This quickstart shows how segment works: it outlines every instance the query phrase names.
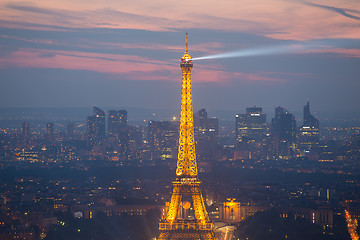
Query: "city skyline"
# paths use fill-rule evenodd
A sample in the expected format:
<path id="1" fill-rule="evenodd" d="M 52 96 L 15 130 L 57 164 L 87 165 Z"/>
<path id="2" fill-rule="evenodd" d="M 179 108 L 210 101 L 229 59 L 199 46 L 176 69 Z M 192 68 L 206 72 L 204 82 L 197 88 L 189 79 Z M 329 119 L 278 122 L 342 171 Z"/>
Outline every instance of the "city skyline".
<path id="1" fill-rule="evenodd" d="M 0 7 L 0 239 L 89 239 L 146 240 L 205 239 L 212 240 L 253 239 L 359 240 L 360 202 L 360 110 L 359 106 L 360 42 L 360 7 L 356 0 L 323 0 L 195 1 L 84 1 L 3 0 Z M 185 54 L 183 37 L 186 32 Z"/>
<path id="2" fill-rule="evenodd" d="M 85 129 L 81 130 L 82 123 L 66 122 L 66 131 L 54 128 L 57 123 L 45 122 L 42 130 L 33 130 L 33 120 L 23 121 L 21 131 L 1 128 L 0 155 L 0 168 L 2 179 L 0 202 L 0 214 L 3 218 L 1 236 L 10 239 L 22 236 L 27 239 L 36 239 L 40 236 L 52 239 L 57 236 L 64 239 L 76 236 L 80 239 L 88 239 L 91 234 L 100 239 L 109 232 L 109 228 L 101 233 L 96 230 L 99 223 L 123 219 L 124 223 L 115 221 L 117 231 L 113 237 L 132 235 L 132 239 L 152 239 L 158 232 L 153 230 L 135 238 L 135 234 L 140 229 L 156 229 L 159 219 L 165 219 L 170 200 L 171 183 L 168 176 L 174 175 L 177 157 L 175 148 L 179 121 L 149 121 L 147 126 L 127 125 L 127 110 L 104 110 L 94 105 L 92 115 L 88 116 Z M 196 144 L 196 157 L 204 191 L 204 206 L 209 214 L 209 221 L 205 229 L 210 229 L 210 222 L 215 222 L 214 233 L 222 240 L 232 235 L 239 236 L 256 234 L 259 230 L 269 234 L 263 222 L 267 218 L 290 221 L 301 236 L 303 223 L 308 230 L 306 239 L 357 239 L 358 204 L 359 148 L 359 127 L 344 128 L 338 127 L 325 127 L 319 132 L 319 120 L 312 115 L 311 107 L 308 102 L 303 108 L 303 124 L 297 128 L 292 114 L 282 107 L 275 107 L 275 115 L 270 124 L 265 123 L 266 117 L 259 106 L 246 108 L 246 113 L 237 115 L 235 120 L 241 132 L 241 138 L 221 129 L 217 118 L 209 117 L 205 108 L 194 114 L 194 133 L 192 142 Z M 176 227 L 185 219 L 192 221 L 191 213 L 185 210 L 192 203 L 181 201 L 187 205 L 180 204 L 179 222 Z M 135 222 L 131 225 L 135 230 L 122 230 L 130 218 L 145 219 L 144 225 Z M 256 219 L 256 231 L 248 232 L 240 226 Z M 290 230 L 280 222 L 273 225 L 281 231 L 280 238 Z M 167 232 L 166 221 L 160 220 L 159 232 Z M 223 224 L 231 224 L 223 229 Z M 183 183 L 188 184 L 189 177 Z M 175 185 L 179 183 L 176 178 Z"/>
<path id="3" fill-rule="evenodd" d="M 0 159 L 1 183 L 0 207 L 2 238 L 47 239 L 69 239 L 75 236 L 80 239 L 87 239 L 92 236 L 98 239 L 122 238 L 129 239 L 168 239 L 199 238 L 226 240 L 234 238 L 248 238 L 263 232 L 259 239 L 265 239 L 267 235 L 274 235 L 269 229 L 278 232 L 277 237 L 298 236 L 302 239 L 358 239 L 357 229 L 358 211 L 347 203 L 359 199 L 357 194 L 359 167 L 359 127 L 344 128 L 326 127 L 319 131 L 320 122 L 312 113 L 309 101 L 303 108 L 303 125 L 297 130 L 295 118 L 286 108 L 275 107 L 275 116 L 269 126 L 261 107 L 255 105 L 246 108 L 246 114 L 236 114 L 235 137 L 225 127 L 220 134 L 218 118 L 209 117 L 205 108 L 193 114 L 191 83 L 191 70 L 193 65 L 186 42 L 186 49 L 180 65 L 183 73 L 181 104 L 181 118 L 177 121 L 148 121 L 148 127 L 128 125 L 127 110 L 109 110 L 108 114 L 101 108 L 93 105 L 93 113 L 86 118 L 86 131 L 80 130 L 81 123 L 66 122 L 66 131 L 55 131 L 53 122 L 47 122 L 45 132 L 32 132 L 30 122 L 24 121 L 20 132 L 16 129 L 1 129 L 0 144 Z M 171 183 L 164 183 L 176 166 L 176 176 L 171 194 Z M 105 221 L 114 222 L 116 231 L 111 227 L 104 231 L 97 224 L 104 225 Z M 52 170 L 51 178 L 45 178 L 35 173 L 40 170 L 43 174 L 48 169 Z M 62 169 L 62 179 L 58 180 L 55 172 Z M 178 131 L 178 158 L 174 149 L 176 141 Z M 20 178 L 28 168 L 32 174 Z M 285 174 L 282 179 L 276 176 L 276 171 Z M 267 219 L 276 224 L 272 226 L 263 222 Z M 265 178 L 269 174 L 275 178 L 273 182 Z M 250 227 L 245 226 L 253 221 L 259 222 Z M 98 173 L 105 174 L 107 180 L 103 179 Z M 199 181 L 198 170 L 204 182 Z M 318 183 L 319 177 L 325 184 Z M 79 181 L 83 176 L 88 180 Z M 146 175 L 152 179 L 147 181 Z M 115 172 L 115 178 L 110 175 Z"/>
<path id="4" fill-rule="evenodd" d="M 230 51 L 287 45 L 295 48 L 310 44 L 315 47 L 294 53 L 226 59 L 197 61 L 193 72 L 195 109 L 205 108 L 211 110 L 221 109 L 238 111 L 248 106 L 257 105 L 270 110 L 277 106 L 283 106 L 294 112 L 310 100 L 314 112 L 321 110 L 329 112 L 357 112 L 359 108 L 356 103 L 360 100 L 357 94 L 360 56 L 359 8 L 355 1 L 334 1 L 327 3 L 323 1 L 264 1 L 221 4 L 217 2 L 205 3 L 171 3 L 159 1 L 149 3 L 140 1 L 125 4 L 111 1 L 101 5 L 94 2 L 85 4 L 81 1 L 64 3 L 55 1 L 48 3 L 30 1 L 26 2 L 3 2 L 0 6 L 1 51 L 0 62 L 2 77 L 0 84 L 0 107 L 82 107 L 91 105 L 106 106 L 120 105 L 124 108 L 140 108 L 177 109 L 179 104 L 181 77 L 176 63 L 181 55 L 183 34 L 189 32 L 189 41 L 192 47 L 192 56 L 197 57 Z"/>

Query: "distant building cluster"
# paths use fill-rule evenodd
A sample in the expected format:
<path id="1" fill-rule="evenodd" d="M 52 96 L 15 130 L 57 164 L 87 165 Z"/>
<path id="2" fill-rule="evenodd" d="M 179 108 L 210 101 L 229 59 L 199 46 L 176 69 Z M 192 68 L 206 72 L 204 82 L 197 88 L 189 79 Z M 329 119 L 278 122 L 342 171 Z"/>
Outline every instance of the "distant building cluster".
<path id="1" fill-rule="evenodd" d="M 122 162 L 136 161 L 141 162 L 146 161 L 169 160 L 177 160 L 179 129 L 179 122 L 175 118 L 170 121 L 163 121 L 149 120 L 147 126 L 138 126 L 128 125 L 127 110 L 109 110 L 107 114 L 101 109 L 94 106 L 92 115 L 87 117 L 85 132 L 76 131 L 77 127 L 73 122 L 66 123 L 66 133 L 61 133 L 54 131 L 54 122 L 47 122 L 44 134 L 32 133 L 30 121 L 24 121 L 22 124 L 21 135 L 14 149 L 9 149 L 8 157 L 14 152 L 16 160 L 32 162 L 43 161 L 49 161 L 96 160 L 97 159 Z M 214 117 L 208 119 L 206 109 L 202 109 L 194 115 L 195 129 L 195 135 L 199 161 L 204 161 L 217 159 L 221 158 L 222 147 L 219 142 L 219 120 Z"/>
<path id="2" fill-rule="evenodd" d="M 294 157 L 307 157 L 316 158 L 319 153 L 319 120 L 310 113 L 309 102 L 304 108 L 303 123 L 301 127 L 297 128 L 295 117 L 286 109 L 280 106 L 275 108 L 275 117 L 271 119 L 271 124 L 267 124 L 266 119 L 266 114 L 263 113 L 261 107 L 248 107 L 245 114 L 236 114 L 235 125 L 236 140 L 234 148 L 234 160 L 263 159 L 288 159 Z"/>
<path id="3" fill-rule="evenodd" d="M 310 104 L 308 103 L 304 106 L 302 124 L 298 126 L 294 115 L 285 108 L 280 106 L 275 108 L 274 116 L 270 122 L 260 106 L 247 107 L 245 113 L 236 114 L 234 128 L 220 126 L 219 119 L 215 117 L 209 117 L 205 108 L 194 113 L 194 130 L 197 159 L 201 171 L 208 169 L 211 163 L 222 161 L 239 161 L 245 164 L 252 164 L 259 161 L 276 160 L 303 159 L 318 162 L 348 161 L 353 162 L 360 158 L 359 137 L 360 128 L 320 127 L 319 120 L 310 112 Z M 7 139 L 0 157 L 8 161 L 43 162 L 68 162 L 80 160 L 106 160 L 116 162 L 120 164 L 151 164 L 158 161 L 170 164 L 175 164 L 178 152 L 179 122 L 175 117 L 167 121 L 153 120 L 147 121 L 147 125 L 129 125 L 127 110 L 110 110 L 106 112 L 98 107 L 94 106 L 92 115 L 86 117 L 86 122 L 76 122 L 70 121 L 65 123 L 47 122 L 43 128 L 43 132 L 33 129 L 31 121 L 23 121 L 21 131 L 5 132 Z M 59 126 L 66 131 L 58 131 Z"/>

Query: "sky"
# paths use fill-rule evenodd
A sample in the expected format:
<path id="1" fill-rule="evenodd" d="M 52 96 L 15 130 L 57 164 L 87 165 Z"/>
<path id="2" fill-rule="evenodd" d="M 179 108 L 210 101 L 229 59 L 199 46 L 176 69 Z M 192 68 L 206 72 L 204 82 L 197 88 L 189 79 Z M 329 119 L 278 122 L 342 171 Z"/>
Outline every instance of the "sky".
<path id="1" fill-rule="evenodd" d="M 283 106 L 291 112 L 300 112 L 305 104 L 310 101 L 312 111 L 337 113 L 360 112 L 360 7 L 359 0 L 244 0 L 240 1 L 230 0 L 216 1 L 210 0 L 184 1 L 160 0 L 134 0 L 130 1 L 116 0 L 37 0 L 17 1 L 0 0 L 0 108 L 49 107 L 84 107 L 96 105 L 101 107 L 126 108 L 180 109 L 181 75 L 179 61 L 185 50 L 185 33 L 189 32 L 189 53 L 193 58 L 233 51 L 276 48 L 284 46 L 294 51 L 266 54 L 244 57 L 195 61 L 192 73 L 194 109 L 225 110 L 244 112 L 246 107 L 258 105 L 268 112 L 273 111 L 276 106 Z"/>

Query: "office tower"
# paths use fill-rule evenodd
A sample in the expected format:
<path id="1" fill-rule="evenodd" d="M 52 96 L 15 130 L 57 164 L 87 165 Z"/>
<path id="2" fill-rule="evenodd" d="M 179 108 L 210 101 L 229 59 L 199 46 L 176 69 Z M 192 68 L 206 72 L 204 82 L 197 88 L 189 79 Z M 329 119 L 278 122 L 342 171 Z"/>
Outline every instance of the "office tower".
<path id="1" fill-rule="evenodd" d="M 207 130 L 207 114 L 206 109 L 200 109 L 194 116 L 194 121 L 195 131 L 198 131 L 200 133 L 206 132 Z"/>
<path id="2" fill-rule="evenodd" d="M 116 134 L 122 128 L 123 128 L 127 126 L 127 111 L 125 110 L 118 110 L 120 111 L 113 110 L 109 110 L 108 117 L 108 131 L 109 135 Z"/>
<path id="3" fill-rule="evenodd" d="M 72 122 L 68 122 L 66 126 L 66 134 L 68 139 L 72 139 L 74 137 L 75 131 L 74 123 Z"/>
<path id="4" fill-rule="evenodd" d="M 272 144 L 274 152 L 274 158 L 287 159 L 294 154 L 295 149 L 296 135 L 296 121 L 294 115 L 288 112 L 288 110 L 279 106 L 275 110 L 275 116 L 276 117 L 272 118 L 271 131 Z"/>
<path id="5" fill-rule="evenodd" d="M 128 126 L 129 138 L 129 149 L 133 154 L 135 150 L 136 151 L 140 150 L 143 146 L 144 142 L 144 127 L 140 126 Z"/>
<path id="6" fill-rule="evenodd" d="M 105 112 L 99 108 L 95 106 L 93 108 L 93 115 L 95 118 L 95 133 L 97 138 L 100 139 L 104 138 L 105 136 Z"/>
<path id="7" fill-rule="evenodd" d="M 300 128 L 299 133 L 299 148 L 302 152 L 306 154 L 311 152 L 310 151 L 311 149 L 317 146 L 319 139 L 319 120 L 310 113 L 310 109 L 309 102 L 307 102 L 307 103 L 304 107 L 304 115 L 303 124 Z"/>
<path id="8" fill-rule="evenodd" d="M 194 131 L 196 144 L 198 144 L 208 139 L 207 128 L 207 122 L 208 118 L 207 117 L 207 113 L 205 109 L 202 109 L 200 110 L 194 114 Z"/>
<path id="9" fill-rule="evenodd" d="M 319 120 L 310 113 L 310 106 L 308 101 L 307 103 L 304 107 L 303 114 L 303 126 L 310 126 L 318 129 L 319 127 Z"/>
<path id="10" fill-rule="evenodd" d="M 205 109 L 201 109 L 201 110 L 194 114 L 194 124 L 195 136 L 197 160 L 202 162 L 206 161 L 217 160 L 220 158 L 221 152 L 221 147 L 219 144 L 219 124 L 218 119 L 214 117 L 208 119 L 208 115 Z"/>
<path id="11" fill-rule="evenodd" d="M 195 140 L 198 141 L 202 139 L 215 139 L 215 142 L 216 141 L 219 135 L 219 122 L 217 118 L 215 117 L 208 118 L 208 115 L 206 109 L 201 109 L 201 110 L 194 114 L 194 122 L 195 136 Z"/>
<path id="12" fill-rule="evenodd" d="M 255 106 L 246 108 L 246 114 L 237 114 L 235 121 L 235 131 L 236 137 L 234 155 L 234 160 L 241 159 L 245 159 L 262 158 L 264 154 L 263 150 L 264 144 L 264 140 L 266 136 L 267 127 L 266 120 L 266 114 L 262 114 L 262 108 Z"/>
<path id="13" fill-rule="evenodd" d="M 46 126 L 46 140 L 50 142 L 52 142 L 54 139 L 54 124 L 52 122 L 48 122 Z"/>
<path id="14" fill-rule="evenodd" d="M 211 141 L 215 143 L 218 143 L 219 137 L 219 122 L 217 118 L 216 117 L 212 117 L 207 119 L 207 130 L 209 134 L 210 140 Z"/>
<path id="15" fill-rule="evenodd" d="M 114 150 L 118 153 L 119 159 L 123 160 L 127 160 L 128 159 L 129 149 L 129 137 L 130 133 L 129 128 L 127 124 L 127 111 L 125 110 L 109 110 L 108 115 L 108 132 L 109 136 L 110 144 Z"/>
<path id="16" fill-rule="evenodd" d="M 30 128 L 29 122 L 25 121 L 22 124 L 22 136 L 23 140 L 28 140 L 26 141 L 30 140 L 31 137 Z"/>
<path id="17" fill-rule="evenodd" d="M 88 144 L 90 147 L 93 146 L 96 140 L 96 126 L 95 128 L 96 117 L 94 116 L 88 116 L 87 119 L 87 136 Z"/>
<path id="18" fill-rule="evenodd" d="M 261 141 L 264 139 L 266 132 L 266 114 L 261 113 L 263 108 L 254 106 L 255 107 L 250 107 L 246 108 L 246 114 L 236 114 L 236 124 L 235 126 L 236 138 L 237 143 L 247 142 L 253 140 L 257 141 Z"/>
<path id="19" fill-rule="evenodd" d="M 176 147 L 178 134 L 178 126 L 175 124 L 178 122 L 162 121 L 149 121 L 148 128 L 148 137 L 151 154 L 151 160 L 160 159 L 164 160 L 167 159 L 172 159 L 176 157 L 176 153 L 177 151 Z"/>
<path id="20" fill-rule="evenodd" d="M 95 106 L 93 108 L 93 115 L 87 117 L 87 129 L 88 145 L 91 147 L 96 146 L 94 145 L 99 145 L 101 142 L 105 137 L 105 112 L 99 108 Z"/>

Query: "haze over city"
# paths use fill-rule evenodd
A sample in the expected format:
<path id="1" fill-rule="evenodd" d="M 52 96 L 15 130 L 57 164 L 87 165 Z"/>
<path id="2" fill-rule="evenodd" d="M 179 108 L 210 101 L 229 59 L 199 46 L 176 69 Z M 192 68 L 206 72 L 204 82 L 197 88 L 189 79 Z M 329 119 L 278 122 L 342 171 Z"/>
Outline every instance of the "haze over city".
<path id="1" fill-rule="evenodd" d="M 356 0 L 335 0 L 183 1 L 145 0 L 123 1 L 66 0 L 43 1 L 39 0 L 19 1 L 1 0 L 0 8 L 0 239 L 45 240 L 200 240 L 359 240 L 360 224 L 360 109 L 359 105 L 360 43 L 360 6 Z"/>

